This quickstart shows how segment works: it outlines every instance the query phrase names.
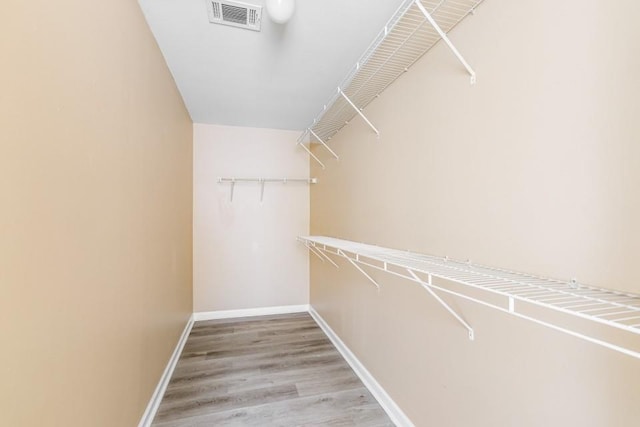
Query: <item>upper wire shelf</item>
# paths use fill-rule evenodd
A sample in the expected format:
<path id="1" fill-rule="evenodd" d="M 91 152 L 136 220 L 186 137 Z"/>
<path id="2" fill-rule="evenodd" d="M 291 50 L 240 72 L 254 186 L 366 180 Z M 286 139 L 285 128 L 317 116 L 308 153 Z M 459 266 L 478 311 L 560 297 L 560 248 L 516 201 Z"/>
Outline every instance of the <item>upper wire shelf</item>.
<path id="1" fill-rule="evenodd" d="M 332 254 L 346 259 L 379 288 L 378 284 L 361 266 L 367 266 L 411 280 L 421 285 L 468 330 L 470 338 L 474 338 L 474 329 L 434 291 L 439 291 L 466 299 L 536 323 L 573 336 L 640 359 L 640 295 L 583 285 L 573 281 L 568 282 L 521 273 L 433 256 L 398 250 L 322 236 L 298 237 L 312 253 L 338 267 L 326 254 Z M 551 320 L 531 307 L 537 307 L 613 328 L 624 333 L 623 344 L 616 344 L 563 325 L 560 319 Z M 433 278 L 446 280 L 463 286 L 453 287 L 434 282 Z"/>
<path id="2" fill-rule="evenodd" d="M 298 143 L 324 168 L 324 164 L 304 146 L 303 140 L 308 136 L 310 141 L 320 143 L 337 159 L 338 155 L 325 144 L 339 131 L 357 115 L 360 115 L 377 135 L 379 130 L 363 115 L 362 110 L 393 82 L 410 68 L 423 55 L 442 39 L 460 61 L 471 77 L 471 84 L 475 83 L 476 77 L 474 71 L 457 50 L 446 34 L 467 15 L 473 12 L 482 0 L 406 0 L 402 4 L 340 84 L 334 94 L 311 124 L 298 139 Z"/>

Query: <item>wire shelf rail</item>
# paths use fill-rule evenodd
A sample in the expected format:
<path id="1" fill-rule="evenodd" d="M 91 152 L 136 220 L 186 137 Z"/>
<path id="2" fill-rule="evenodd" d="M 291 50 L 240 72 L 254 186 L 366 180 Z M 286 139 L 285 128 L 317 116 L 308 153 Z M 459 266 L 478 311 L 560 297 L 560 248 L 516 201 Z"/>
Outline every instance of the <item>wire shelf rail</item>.
<path id="1" fill-rule="evenodd" d="M 521 273 L 433 256 L 398 250 L 322 236 L 297 237 L 313 254 L 337 267 L 339 266 L 327 255 L 337 256 L 347 260 L 379 289 L 379 285 L 362 267 L 374 268 L 418 283 L 424 288 L 468 330 L 470 339 L 474 339 L 474 329 L 434 291 L 441 292 L 478 303 L 622 353 L 640 359 L 640 351 L 636 348 L 640 341 L 640 295 L 583 285 L 573 281 L 568 282 Z M 624 333 L 624 344 L 616 344 L 562 325 L 556 321 L 546 320 L 542 317 L 531 313 L 530 307 L 541 308 L 613 328 Z M 434 279 L 443 279 L 463 286 L 453 287 L 434 282 Z M 637 346 L 629 345 L 631 341 Z"/>
<path id="2" fill-rule="evenodd" d="M 319 143 L 338 160 L 338 155 L 327 145 L 328 141 L 357 115 L 361 117 L 378 136 L 378 130 L 361 111 L 394 81 L 407 71 L 411 66 L 440 40 L 445 42 L 470 75 L 472 85 L 476 80 L 475 72 L 449 39 L 447 33 L 469 14 L 473 13 L 482 0 L 405 0 L 340 84 L 334 94 L 311 124 L 298 139 L 298 145 L 302 146 L 324 169 L 324 164 L 304 145 L 305 137 L 309 136 L 309 141 Z"/>

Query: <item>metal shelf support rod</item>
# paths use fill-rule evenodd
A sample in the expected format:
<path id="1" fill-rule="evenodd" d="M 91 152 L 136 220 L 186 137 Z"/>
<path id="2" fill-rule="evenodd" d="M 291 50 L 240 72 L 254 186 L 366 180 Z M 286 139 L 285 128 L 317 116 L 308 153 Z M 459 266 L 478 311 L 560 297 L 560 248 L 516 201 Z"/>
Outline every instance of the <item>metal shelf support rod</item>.
<path id="1" fill-rule="evenodd" d="M 319 253 L 334 266 L 339 269 L 339 266 L 329 257 L 323 252 L 322 248 L 320 248 L 314 245 L 314 246 Z"/>
<path id="2" fill-rule="evenodd" d="M 378 283 L 368 274 L 354 261 L 349 257 L 340 249 L 338 249 L 338 254 L 345 258 L 370 281 L 376 286 L 379 291 L 380 287 Z"/>
<path id="3" fill-rule="evenodd" d="M 319 137 L 310 127 L 308 130 L 324 147 L 334 156 L 336 160 L 339 160 L 339 156 Z"/>
<path id="4" fill-rule="evenodd" d="M 475 72 L 460 53 L 450 40 L 446 34 L 435 21 L 430 14 L 422 4 L 420 0 L 415 0 L 416 5 L 425 16 L 426 18 L 442 39 L 466 69 L 470 76 L 470 83 L 475 85 L 476 81 L 476 74 Z"/>
<path id="5" fill-rule="evenodd" d="M 309 128 L 307 128 L 297 139 L 297 141 L 298 143 L 302 142 L 303 138 L 308 134 Z"/>
<path id="6" fill-rule="evenodd" d="M 376 127 L 372 124 L 362 112 L 345 94 L 342 90 L 342 89 L 338 88 L 339 93 L 344 97 L 344 98 L 364 120 L 375 133 L 379 136 L 380 134 Z"/>
<path id="7" fill-rule="evenodd" d="M 324 263 L 326 261 L 318 254 L 317 249 L 314 248 L 306 242 L 304 242 L 305 246 L 307 247 L 309 251 L 315 255 Z"/>
<path id="8" fill-rule="evenodd" d="M 428 291 L 431 296 L 464 326 L 468 330 L 469 338 L 470 340 L 474 340 L 474 331 L 472 327 L 459 315 L 443 300 L 432 290 L 432 277 L 429 273 L 428 278 L 428 282 L 426 283 L 422 280 L 410 269 L 406 269 L 408 273 L 412 276 L 415 281 L 422 285 L 424 289 Z"/>
<path id="9" fill-rule="evenodd" d="M 315 161 L 319 163 L 323 170 L 324 168 L 325 170 L 325 166 L 302 142 L 299 142 L 298 145 L 302 147 Z"/>

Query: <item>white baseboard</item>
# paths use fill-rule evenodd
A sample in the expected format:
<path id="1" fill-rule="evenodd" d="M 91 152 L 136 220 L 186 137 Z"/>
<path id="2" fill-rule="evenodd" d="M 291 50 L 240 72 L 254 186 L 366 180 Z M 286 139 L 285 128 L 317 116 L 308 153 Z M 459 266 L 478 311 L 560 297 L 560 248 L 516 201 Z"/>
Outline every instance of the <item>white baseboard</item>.
<path id="1" fill-rule="evenodd" d="M 139 427 L 149 427 L 154 418 L 173 372 L 195 321 L 233 318 L 305 312 L 309 313 L 375 398 L 397 427 L 415 427 L 410 420 L 363 365 L 312 306 L 306 305 L 296 305 L 247 309 L 204 312 L 194 313 L 189 320 L 164 371 L 138 426 Z"/>
<path id="2" fill-rule="evenodd" d="M 247 317 L 281 314 L 287 314 L 303 312 L 309 312 L 309 307 L 308 303 L 303 305 L 294 305 L 284 306 L 266 307 L 246 309 L 230 310 L 203 312 L 198 312 L 194 313 L 194 320 L 198 321 Z"/>
<path id="3" fill-rule="evenodd" d="M 363 365 L 312 306 L 309 306 L 309 313 L 324 332 L 361 380 L 363 383 L 382 407 L 395 425 L 399 427 L 415 427 L 411 421 L 404 413 Z"/>
<path id="4" fill-rule="evenodd" d="M 182 333 L 171 357 L 150 400 L 144 413 L 137 427 L 149 427 L 151 424 L 155 416 L 166 389 L 183 349 L 194 323 L 194 317 L 192 314 Z"/>

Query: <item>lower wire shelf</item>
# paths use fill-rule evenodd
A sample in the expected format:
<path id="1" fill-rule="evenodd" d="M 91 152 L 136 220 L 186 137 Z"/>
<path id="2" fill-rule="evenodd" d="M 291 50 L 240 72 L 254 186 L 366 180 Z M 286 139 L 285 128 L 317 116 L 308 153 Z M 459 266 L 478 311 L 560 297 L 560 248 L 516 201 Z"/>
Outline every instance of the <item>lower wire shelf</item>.
<path id="1" fill-rule="evenodd" d="M 323 236 L 302 236 L 297 239 L 319 258 L 338 267 L 329 255 L 343 257 L 379 289 L 379 284 L 362 267 L 377 269 L 418 283 L 467 329 L 471 340 L 475 338 L 474 330 L 467 321 L 443 300 L 436 291 L 459 297 L 530 321 L 630 356 L 640 359 L 640 295 L 583 285 L 573 281 L 569 282 L 546 278 L 439 257 L 392 249 Z M 613 328 L 623 333 L 623 344 L 617 344 L 574 329 L 532 313 L 531 307 L 546 310 Z M 451 287 L 440 280 L 464 286 Z"/>

